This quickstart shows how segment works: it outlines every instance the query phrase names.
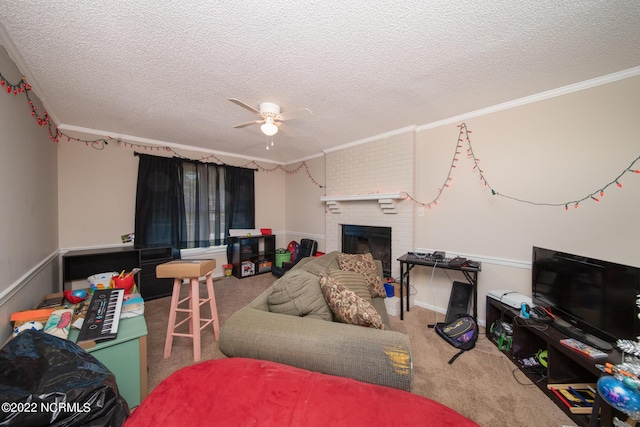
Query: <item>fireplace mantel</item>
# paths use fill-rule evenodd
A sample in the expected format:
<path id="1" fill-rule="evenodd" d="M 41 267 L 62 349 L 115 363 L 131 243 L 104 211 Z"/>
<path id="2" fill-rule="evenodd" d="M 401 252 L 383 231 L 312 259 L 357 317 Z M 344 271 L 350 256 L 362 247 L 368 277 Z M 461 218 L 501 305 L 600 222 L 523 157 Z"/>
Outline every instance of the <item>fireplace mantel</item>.
<path id="1" fill-rule="evenodd" d="M 406 197 L 401 193 L 397 192 L 395 193 L 384 193 L 362 194 L 335 196 L 327 196 L 321 197 L 321 201 L 325 202 L 329 210 L 334 214 L 341 213 L 341 208 L 340 206 L 341 202 L 358 201 L 364 201 L 377 200 L 384 214 L 393 214 L 397 213 L 395 201 L 404 199 Z"/>

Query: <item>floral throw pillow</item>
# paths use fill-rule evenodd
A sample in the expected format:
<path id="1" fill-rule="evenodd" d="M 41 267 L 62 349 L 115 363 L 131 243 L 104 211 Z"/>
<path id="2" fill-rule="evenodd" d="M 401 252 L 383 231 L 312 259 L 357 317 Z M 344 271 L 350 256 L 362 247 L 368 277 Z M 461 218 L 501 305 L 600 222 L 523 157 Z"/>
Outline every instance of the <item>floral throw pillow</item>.
<path id="1" fill-rule="evenodd" d="M 379 329 L 384 329 L 384 327 L 381 316 L 372 305 L 330 277 L 322 275 L 320 279 L 320 286 L 325 299 L 339 322 L 355 325 L 369 327 Z"/>
<path id="2" fill-rule="evenodd" d="M 383 284 L 378 272 L 375 262 L 371 253 L 361 254 L 344 254 L 342 253 L 338 255 L 338 260 L 341 270 L 353 271 L 362 274 L 365 278 L 371 294 L 373 298 L 379 297 L 386 298 L 386 292 Z"/>

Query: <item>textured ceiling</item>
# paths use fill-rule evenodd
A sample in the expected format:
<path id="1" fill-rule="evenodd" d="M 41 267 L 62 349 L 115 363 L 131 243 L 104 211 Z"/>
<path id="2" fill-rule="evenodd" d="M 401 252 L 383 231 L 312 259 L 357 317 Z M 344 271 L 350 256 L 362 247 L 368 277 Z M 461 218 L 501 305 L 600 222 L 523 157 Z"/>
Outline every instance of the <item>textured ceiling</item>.
<path id="1" fill-rule="evenodd" d="M 640 1 L 590 0 L 560 2 L 556 0 L 504 1 L 439 0 L 351 1 L 334 0 L 312 1 L 277 0 L 233 2 L 200 0 L 162 1 L 120 0 L 116 2 L 64 0 L 35 1 L 5 0 L 0 2 L 0 38 L 32 84 L 60 129 L 89 129 L 96 135 L 117 135 L 136 141 L 154 140 L 173 146 L 193 146 L 211 151 L 287 163 L 318 154 L 327 149 L 413 125 L 423 125 L 583 81 L 640 66 Z M 257 125 L 235 130 L 232 126 L 258 118 L 248 111 L 226 100 L 233 96 L 255 107 L 266 100 L 281 105 L 284 113 L 308 107 L 314 115 L 286 122 L 274 139 L 275 147 L 266 151 L 266 139 Z"/>

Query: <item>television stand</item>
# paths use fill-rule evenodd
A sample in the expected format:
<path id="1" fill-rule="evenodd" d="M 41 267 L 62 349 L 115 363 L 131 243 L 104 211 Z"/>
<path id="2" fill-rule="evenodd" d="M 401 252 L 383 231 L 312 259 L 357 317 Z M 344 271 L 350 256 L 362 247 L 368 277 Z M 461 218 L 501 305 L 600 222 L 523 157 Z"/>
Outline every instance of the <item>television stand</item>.
<path id="1" fill-rule="evenodd" d="M 605 358 L 596 360 L 585 355 L 564 345 L 560 341 L 567 338 L 566 334 L 550 324 L 520 317 L 520 311 L 490 297 L 486 297 L 486 336 L 498 347 L 498 343 L 494 339 L 491 326 L 498 321 L 506 322 L 512 326 L 512 341 L 510 349 L 503 350 L 505 354 L 540 391 L 546 395 L 579 426 L 585 427 L 590 425 L 590 421 L 611 420 L 612 410 L 611 405 L 602 405 L 599 420 L 591 420 L 591 414 L 573 414 L 546 385 L 563 385 L 581 383 L 595 384 L 602 373 L 595 365 L 608 363 L 619 364 L 622 358 L 621 352 L 615 347 Z M 524 357 L 533 356 L 541 350 L 547 350 L 547 363 L 546 374 L 542 378 L 538 373 L 520 365 L 518 361 Z"/>
<path id="2" fill-rule="evenodd" d="M 569 323 L 559 318 L 555 318 L 552 324 L 554 328 L 568 336 L 605 352 L 610 352 L 613 350 L 613 346 L 609 343 L 603 340 L 581 330 L 575 327 Z"/>

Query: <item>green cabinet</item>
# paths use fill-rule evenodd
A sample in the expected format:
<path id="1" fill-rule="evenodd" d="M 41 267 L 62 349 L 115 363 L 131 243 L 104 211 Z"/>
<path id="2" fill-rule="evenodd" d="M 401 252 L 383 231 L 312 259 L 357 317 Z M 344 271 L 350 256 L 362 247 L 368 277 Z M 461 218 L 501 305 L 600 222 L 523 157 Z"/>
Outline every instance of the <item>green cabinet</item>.
<path id="1" fill-rule="evenodd" d="M 147 395 L 147 328 L 144 316 L 138 316 L 133 318 L 121 319 L 118 328 L 118 335 L 116 339 L 101 342 L 86 350 L 107 367 L 115 376 L 119 391 L 122 397 L 127 401 L 129 408 L 136 408 Z M 79 331 L 72 328 L 69 334 L 69 339 L 75 342 Z"/>

